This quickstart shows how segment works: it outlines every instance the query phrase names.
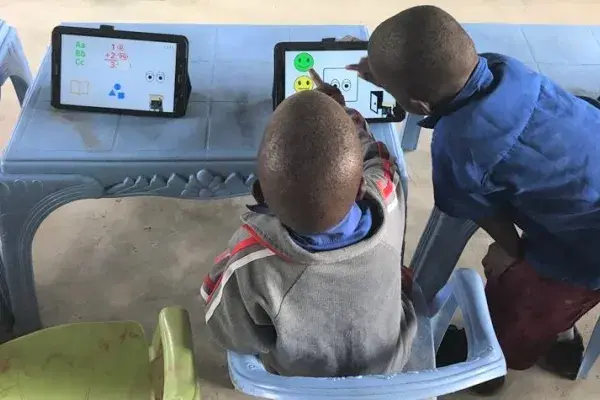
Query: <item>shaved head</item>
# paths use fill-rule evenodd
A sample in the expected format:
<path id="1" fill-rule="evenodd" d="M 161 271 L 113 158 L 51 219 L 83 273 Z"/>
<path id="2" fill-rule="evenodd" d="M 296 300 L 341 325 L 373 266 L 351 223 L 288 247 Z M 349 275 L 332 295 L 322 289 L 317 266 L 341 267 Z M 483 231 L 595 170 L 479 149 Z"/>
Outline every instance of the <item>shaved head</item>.
<path id="1" fill-rule="evenodd" d="M 450 14 L 435 6 L 424 5 L 407 9 L 386 20 L 377 27 L 369 40 L 368 53 L 369 64 L 376 81 L 394 95 L 401 105 L 411 109 L 406 103 L 408 99 L 414 99 L 434 105 L 453 98 L 464 86 L 478 62 L 478 58 L 473 41 L 464 29 Z"/>
<path id="2" fill-rule="evenodd" d="M 265 200 L 269 207 L 285 225 L 300 234 L 321 233 L 340 223 L 349 211 L 357 196 L 362 177 L 363 160 L 361 146 L 354 123 L 342 106 L 325 94 L 313 90 L 298 93 L 284 100 L 274 112 L 265 132 L 258 154 L 258 169 L 259 179 Z"/>

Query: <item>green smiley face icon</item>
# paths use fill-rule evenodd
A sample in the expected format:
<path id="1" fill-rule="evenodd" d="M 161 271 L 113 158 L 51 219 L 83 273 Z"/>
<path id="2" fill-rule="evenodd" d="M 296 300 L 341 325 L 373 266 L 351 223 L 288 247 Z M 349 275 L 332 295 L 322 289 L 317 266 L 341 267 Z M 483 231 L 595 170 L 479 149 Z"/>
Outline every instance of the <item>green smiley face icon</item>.
<path id="1" fill-rule="evenodd" d="M 294 60 L 294 65 L 297 70 L 301 72 L 305 72 L 307 71 L 314 66 L 314 61 L 313 56 L 308 53 L 304 52 L 297 55 Z"/>

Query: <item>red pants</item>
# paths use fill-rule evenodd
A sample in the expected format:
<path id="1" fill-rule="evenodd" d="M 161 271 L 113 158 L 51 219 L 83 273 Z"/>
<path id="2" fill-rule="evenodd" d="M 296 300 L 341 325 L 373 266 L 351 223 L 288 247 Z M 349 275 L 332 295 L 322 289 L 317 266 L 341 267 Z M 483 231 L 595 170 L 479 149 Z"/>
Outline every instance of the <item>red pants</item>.
<path id="1" fill-rule="evenodd" d="M 576 321 L 600 302 L 600 292 L 566 283 L 543 278 L 527 263 L 523 261 L 510 267 L 498 277 L 488 279 L 486 287 L 487 300 L 494 328 L 509 368 L 517 370 L 527 369 L 534 365 L 540 356 L 546 354 L 555 342 L 558 334 L 572 328 Z"/>
<path id="2" fill-rule="evenodd" d="M 408 294 L 412 293 L 413 283 L 413 270 L 406 267 L 402 266 L 401 282 L 402 286 L 402 291 Z"/>

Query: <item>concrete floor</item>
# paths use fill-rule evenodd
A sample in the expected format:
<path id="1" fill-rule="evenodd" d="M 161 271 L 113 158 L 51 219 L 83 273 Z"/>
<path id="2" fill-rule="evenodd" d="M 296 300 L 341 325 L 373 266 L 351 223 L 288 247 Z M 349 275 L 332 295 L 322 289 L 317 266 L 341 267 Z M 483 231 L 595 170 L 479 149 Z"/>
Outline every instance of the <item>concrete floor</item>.
<path id="1" fill-rule="evenodd" d="M 203 306 L 197 298 L 198 289 L 214 255 L 225 246 L 231 234 L 239 224 L 237 216 L 247 199 L 203 203 L 156 198 L 81 201 L 58 210 L 45 221 L 37 234 L 34 245 L 35 274 L 44 324 L 50 325 L 82 320 L 137 319 L 151 331 L 160 307 L 170 304 L 180 304 L 191 312 L 205 399 L 241 399 L 246 397 L 234 392 L 228 380 L 223 352 L 208 341 L 203 323 Z M 228 23 L 361 23 L 373 27 L 384 18 L 416 2 L 389 0 L 372 9 L 372 2 L 356 2 L 305 0 L 299 3 L 270 0 L 245 1 L 235 0 L 0 0 L 0 16 L 18 29 L 33 70 L 37 68 L 47 46 L 51 29 L 62 21 L 116 21 Z M 432 2 L 452 12 L 459 20 L 467 22 L 491 22 L 600 24 L 600 1 L 588 0 L 559 1 L 555 0 L 448 0 Z M 509 373 L 507 388 L 496 399 L 597 399 L 600 388 L 600 365 L 596 365 L 588 380 L 575 383 L 559 380 L 537 369 Z M 429 146 L 430 133 L 422 135 L 419 149 L 406 155 L 410 174 L 407 256 L 411 256 L 432 204 Z M 19 112 L 15 96 L 5 87 L 0 108 L 0 144 L 5 145 Z M 490 240 L 483 234 L 478 234 L 471 241 L 461 260 L 462 266 L 472 266 L 481 272 L 480 261 Z M 598 315 L 597 309 L 579 323 L 587 339 Z M 458 399 L 471 397 L 465 393 L 447 397 Z"/>

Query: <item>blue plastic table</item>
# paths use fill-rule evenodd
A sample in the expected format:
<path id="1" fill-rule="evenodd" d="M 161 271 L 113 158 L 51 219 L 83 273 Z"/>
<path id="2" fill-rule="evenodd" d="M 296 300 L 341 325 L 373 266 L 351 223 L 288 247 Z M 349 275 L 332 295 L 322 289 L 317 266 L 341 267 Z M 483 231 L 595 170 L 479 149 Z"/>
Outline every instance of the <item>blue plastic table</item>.
<path id="1" fill-rule="evenodd" d="M 41 328 L 34 284 L 32 262 L 32 240 L 39 225 L 52 211 L 75 200 L 148 195 L 184 198 L 200 200 L 246 195 L 254 177 L 256 152 L 265 125 L 272 111 L 273 47 L 279 41 L 317 41 L 323 38 L 350 35 L 367 39 L 367 28 L 360 26 L 233 26 L 137 24 L 116 24 L 117 29 L 185 34 L 190 42 L 190 77 L 193 90 L 187 115 L 179 119 L 163 119 L 65 111 L 57 111 L 50 106 L 50 61 L 47 55 L 27 96 L 22 113 L 3 158 L 0 179 L 0 223 L 2 270 L 6 281 L 8 306 L 14 316 L 14 331 L 20 335 Z M 379 124 L 372 127 L 379 139 L 385 141 L 399 159 L 400 167 L 404 166 L 399 139 L 392 124 Z M 72 24 L 80 26 L 98 26 L 90 24 Z"/>
<path id="2" fill-rule="evenodd" d="M 0 87 L 10 78 L 16 93 L 19 103 L 23 103 L 28 88 L 32 78 L 28 63 L 26 61 L 20 40 L 14 28 L 10 27 L 6 22 L 0 20 Z"/>

